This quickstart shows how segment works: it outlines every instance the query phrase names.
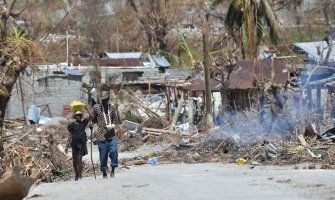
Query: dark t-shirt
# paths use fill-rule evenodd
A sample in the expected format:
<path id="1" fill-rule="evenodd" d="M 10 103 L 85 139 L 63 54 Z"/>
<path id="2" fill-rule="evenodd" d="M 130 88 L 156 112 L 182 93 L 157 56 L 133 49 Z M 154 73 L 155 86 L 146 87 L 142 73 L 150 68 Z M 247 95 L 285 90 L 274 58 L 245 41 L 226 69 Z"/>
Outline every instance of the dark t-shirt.
<path id="1" fill-rule="evenodd" d="M 88 124 L 89 120 L 89 118 L 83 119 L 80 123 L 74 122 L 68 125 L 68 130 L 72 136 L 71 145 L 80 143 L 85 144 L 86 144 L 87 140 L 87 138 L 85 130 Z"/>

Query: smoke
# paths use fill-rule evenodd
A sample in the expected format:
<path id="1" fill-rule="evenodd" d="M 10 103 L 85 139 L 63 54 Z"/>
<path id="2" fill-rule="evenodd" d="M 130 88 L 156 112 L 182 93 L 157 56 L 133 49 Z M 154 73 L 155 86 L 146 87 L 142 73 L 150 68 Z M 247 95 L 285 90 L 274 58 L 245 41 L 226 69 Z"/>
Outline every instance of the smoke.
<path id="1" fill-rule="evenodd" d="M 288 134 L 294 132 L 293 120 L 288 115 L 284 115 L 278 116 L 273 114 L 270 109 L 265 109 L 260 111 L 256 111 L 236 112 L 233 116 L 225 115 L 223 117 L 224 125 L 219 126 L 212 130 L 210 136 L 207 140 L 218 140 L 227 138 L 231 137 L 239 141 L 241 145 L 255 142 L 263 140 L 275 139 L 279 139 Z"/>

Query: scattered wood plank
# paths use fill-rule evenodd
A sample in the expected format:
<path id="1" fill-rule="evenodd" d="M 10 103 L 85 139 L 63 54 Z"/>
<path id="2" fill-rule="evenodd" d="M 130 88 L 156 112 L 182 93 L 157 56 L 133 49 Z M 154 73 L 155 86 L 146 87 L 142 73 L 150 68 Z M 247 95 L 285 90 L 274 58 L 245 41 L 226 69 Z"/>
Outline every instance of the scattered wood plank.
<path id="1" fill-rule="evenodd" d="M 308 146 L 308 144 L 305 139 L 303 135 L 298 135 L 298 138 L 301 143 L 304 147 Z"/>
<path id="2" fill-rule="evenodd" d="M 32 133 L 32 131 L 30 131 L 26 133 L 18 138 L 17 140 L 10 144 L 8 145 L 14 145 L 15 144 L 24 138 L 28 135 Z"/>
<path id="3" fill-rule="evenodd" d="M 149 116 L 147 117 L 154 118 L 159 118 L 160 116 L 156 113 L 148 108 L 144 106 L 145 104 L 141 99 L 137 98 L 133 92 L 129 90 L 129 91 L 128 91 L 123 90 L 119 92 L 122 93 L 129 97 L 129 100 L 133 103 L 135 104 L 141 109 Z"/>
<path id="4" fill-rule="evenodd" d="M 163 133 L 152 132 L 148 132 L 148 134 L 157 136 L 161 136 Z"/>
<path id="5" fill-rule="evenodd" d="M 143 130 L 147 131 L 149 135 L 150 134 L 159 136 L 163 134 L 175 135 L 186 136 L 192 136 L 192 134 L 188 132 L 183 132 L 179 133 L 175 131 L 162 129 L 148 128 L 143 128 Z"/>
<path id="6" fill-rule="evenodd" d="M 145 142 L 152 136 L 149 134 L 145 136 L 140 140 L 143 142 Z"/>
<path id="7" fill-rule="evenodd" d="M 145 127 L 142 129 L 147 131 L 147 132 L 162 133 L 173 134 L 177 134 L 177 132 L 170 130 L 159 129 L 151 128 L 145 128 Z"/>

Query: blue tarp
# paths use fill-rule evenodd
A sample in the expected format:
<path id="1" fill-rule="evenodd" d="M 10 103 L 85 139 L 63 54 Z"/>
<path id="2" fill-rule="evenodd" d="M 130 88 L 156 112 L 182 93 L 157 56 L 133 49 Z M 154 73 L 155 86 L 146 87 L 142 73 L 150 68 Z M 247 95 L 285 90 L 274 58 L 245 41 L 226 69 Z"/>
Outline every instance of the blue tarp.
<path id="1" fill-rule="evenodd" d="M 28 109 L 28 120 L 30 120 L 36 123 L 38 123 L 40 119 L 40 108 L 36 107 L 35 105 L 31 105 Z"/>

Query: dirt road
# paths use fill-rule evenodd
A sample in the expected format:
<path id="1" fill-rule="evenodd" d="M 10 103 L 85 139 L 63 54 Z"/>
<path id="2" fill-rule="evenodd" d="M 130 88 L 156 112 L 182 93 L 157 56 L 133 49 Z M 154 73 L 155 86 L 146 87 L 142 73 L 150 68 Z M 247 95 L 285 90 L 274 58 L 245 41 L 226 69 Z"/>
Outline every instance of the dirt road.
<path id="1" fill-rule="evenodd" d="M 44 184 L 38 186 L 32 189 L 26 199 L 47 200 L 62 200 L 64 199 L 79 200 L 133 199 L 139 200 L 176 199 L 190 200 L 201 199 L 226 199 L 271 200 L 287 199 L 291 200 L 312 199 L 323 199 L 328 200 L 335 199 L 335 170 L 309 170 L 301 169 L 295 170 L 291 167 L 266 167 L 256 166 L 253 170 L 246 166 L 238 166 L 234 164 L 226 165 L 209 163 L 207 164 L 195 164 L 189 165 L 185 164 L 163 165 L 152 166 L 148 165 L 132 167 L 118 171 L 115 178 L 102 179 L 100 175 L 96 181 L 93 177 L 85 178 L 78 182 L 73 181 Z"/>

